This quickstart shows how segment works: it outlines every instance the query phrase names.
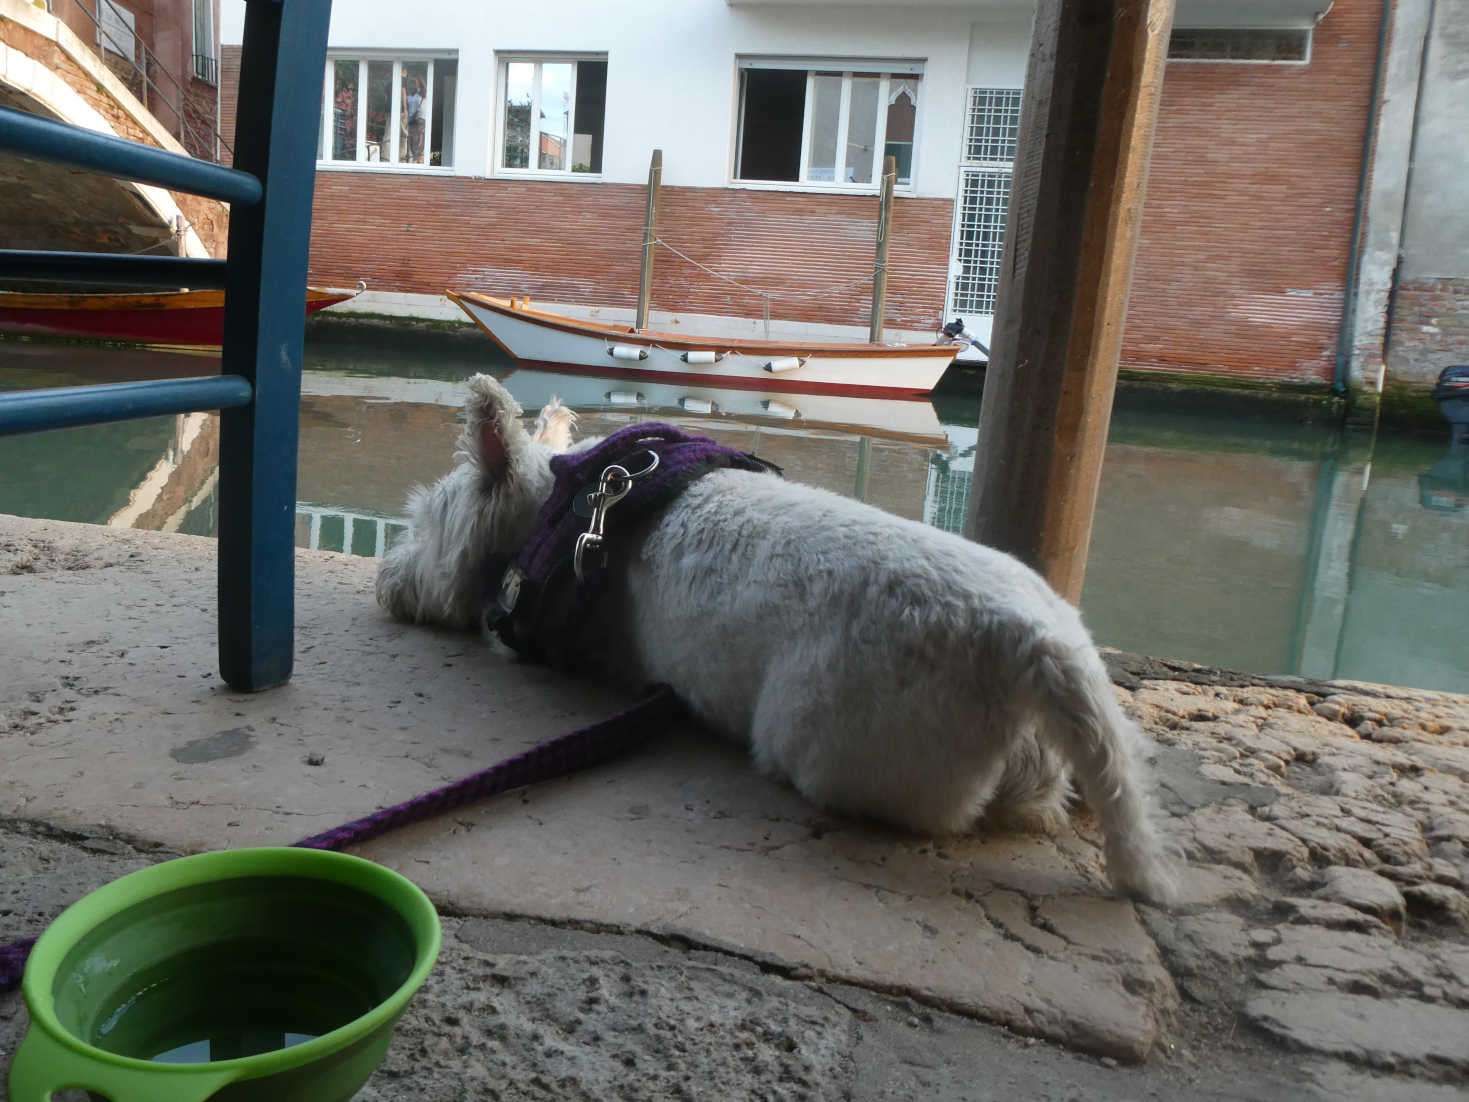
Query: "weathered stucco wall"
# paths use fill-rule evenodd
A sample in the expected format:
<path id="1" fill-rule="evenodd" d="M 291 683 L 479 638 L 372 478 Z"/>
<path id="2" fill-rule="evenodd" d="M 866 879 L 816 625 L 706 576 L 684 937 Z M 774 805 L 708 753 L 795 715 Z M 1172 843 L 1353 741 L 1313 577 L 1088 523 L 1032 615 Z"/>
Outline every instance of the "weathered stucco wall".
<path id="1" fill-rule="evenodd" d="M 1431 381 L 1446 365 L 1469 362 L 1469 216 L 1469 73 L 1469 0 L 1435 0 L 1422 74 L 1405 213 L 1398 286 L 1394 297 L 1386 369 L 1390 381 L 1409 384 Z"/>

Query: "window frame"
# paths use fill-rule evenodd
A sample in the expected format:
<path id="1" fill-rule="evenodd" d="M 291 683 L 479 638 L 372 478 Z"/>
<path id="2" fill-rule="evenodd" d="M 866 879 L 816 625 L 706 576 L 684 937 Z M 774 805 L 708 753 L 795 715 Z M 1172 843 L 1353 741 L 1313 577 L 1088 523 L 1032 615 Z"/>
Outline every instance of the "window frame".
<path id="1" fill-rule="evenodd" d="M 334 171 L 360 171 L 454 175 L 455 165 L 434 165 L 430 163 L 433 111 L 436 104 L 436 61 L 458 61 L 457 51 L 391 51 L 379 49 L 352 50 L 332 48 L 325 59 L 323 93 L 316 161 L 316 169 Z M 335 160 L 326 155 L 331 149 L 332 112 L 334 105 L 334 80 L 336 63 L 356 61 L 358 65 L 358 105 L 355 140 L 356 160 Z M 403 138 L 399 122 L 404 64 L 427 63 L 424 104 L 425 131 L 423 163 L 399 162 L 398 156 Z M 366 159 L 366 113 L 364 109 L 369 62 L 390 62 L 392 66 L 388 120 L 388 156 L 375 161 Z M 457 103 L 450 115 L 457 123 Z"/>
<path id="2" fill-rule="evenodd" d="M 1170 35 L 1169 52 L 1166 57 L 1166 65 L 1183 64 L 1294 66 L 1307 66 L 1311 63 L 1314 46 L 1314 27 L 1279 27 L 1273 28 L 1251 27 L 1176 27 Z M 1173 34 L 1222 35 L 1252 33 L 1276 34 L 1287 33 L 1304 35 L 1304 56 L 1300 58 L 1224 57 L 1194 57 L 1172 54 Z"/>
<path id="3" fill-rule="evenodd" d="M 192 40 L 192 56 L 191 61 L 193 78 L 218 87 L 218 58 L 215 46 L 215 31 L 214 0 L 192 0 L 193 15 L 191 32 Z M 201 44 L 201 32 L 204 40 Z"/>
<path id="4" fill-rule="evenodd" d="M 526 63 L 535 65 L 530 117 L 531 128 L 528 140 L 532 155 L 538 150 L 540 93 L 542 85 L 542 65 L 547 64 L 570 64 L 572 68 L 570 91 L 571 112 L 568 119 L 568 163 L 573 160 L 570 149 L 576 130 L 577 65 L 582 62 L 600 62 L 611 67 L 607 52 L 528 51 L 511 50 L 497 52 L 493 127 L 494 139 L 490 153 L 489 176 L 512 179 L 530 179 L 589 182 L 600 182 L 606 180 L 607 162 L 606 150 L 607 116 L 604 90 L 602 133 L 602 170 L 598 172 L 578 172 L 573 169 L 545 169 L 529 163 L 525 168 L 505 166 L 504 162 L 507 133 L 506 113 L 510 64 Z"/>
<path id="5" fill-rule="evenodd" d="M 734 129 L 727 185 L 736 188 L 830 194 L 875 195 L 880 191 L 882 166 L 887 142 L 887 101 L 894 77 L 916 77 L 920 83 L 915 112 L 909 180 L 895 184 L 895 194 L 910 196 L 917 194 L 918 157 L 924 113 L 925 59 L 891 58 L 751 55 L 735 57 L 735 84 Z M 747 179 L 739 175 L 744 153 L 747 72 L 757 69 L 776 69 L 806 72 L 806 82 L 797 180 Z M 849 137 L 852 79 L 856 75 L 876 74 L 879 80 L 878 99 L 880 132 L 875 135 L 871 183 L 848 183 L 839 179 L 811 180 L 807 174 L 812 134 L 811 123 L 814 104 L 814 79 L 818 74 L 842 77 L 835 144 L 838 151 L 844 151 Z M 833 177 L 841 177 L 846 160 L 833 168 Z"/>

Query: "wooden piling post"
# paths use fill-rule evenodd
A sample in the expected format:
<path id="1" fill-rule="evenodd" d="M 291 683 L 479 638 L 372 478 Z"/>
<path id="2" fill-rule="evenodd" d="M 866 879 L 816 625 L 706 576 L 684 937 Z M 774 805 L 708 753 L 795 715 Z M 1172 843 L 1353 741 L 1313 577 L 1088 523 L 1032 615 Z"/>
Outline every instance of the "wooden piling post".
<path id="1" fill-rule="evenodd" d="M 1014 554 L 1039 570 L 1068 601 L 1079 602 L 1116 380 L 1131 271 L 1142 211 L 1144 187 L 1173 14 L 1173 0 L 1038 0 L 1025 89 L 997 309 L 981 407 L 979 440 L 965 532 L 970 537 Z"/>
<path id="2" fill-rule="evenodd" d="M 878 343 L 882 338 L 886 292 L 886 271 L 889 249 L 889 238 L 894 189 L 896 178 L 896 158 L 892 156 L 885 157 L 879 195 L 878 227 L 871 310 L 869 343 Z"/>
<path id="3" fill-rule="evenodd" d="M 651 154 L 645 212 L 645 224 L 635 329 L 639 331 L 645 329 L 650 304 L 659 193 L 661 183 L 662 151 L 656 148 Z"/>

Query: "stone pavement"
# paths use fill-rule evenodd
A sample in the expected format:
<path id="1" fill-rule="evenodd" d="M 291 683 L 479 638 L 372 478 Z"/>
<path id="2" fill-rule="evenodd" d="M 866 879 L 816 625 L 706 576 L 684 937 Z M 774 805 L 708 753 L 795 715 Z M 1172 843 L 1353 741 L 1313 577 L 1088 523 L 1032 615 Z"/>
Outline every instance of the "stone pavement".
<path id="1" fill-rule="evenodd" d="M 1164 803 L 1190 860 L 1185 901 L 1167 911 L 1108 899 L 1092 825 L 1083 815 L 1056 837 L 992 834 L 933 842 L 827 816 L 749 768 L 742 752 L 692 728 L 660 734 L 644 749 L 594 771 L 486 801 L 373 842 L 360 851 L 421 883 L 446 915 L 445 953 L 362 1099 L 695 1098 L 1469 1098 L 1469 698 L 1380 687 L 1247 677 L 1113 655 L 1118 690 L 1157 743 Z M 66 903 L 127 869 L 175 854 L 241 845 L 282 844 L 432 788 L 619 708 L 621 696 L 512 661 L 476 638 L 402 627 L 383 620 L 371 599 L 372 561 L 310 552 L 299 558 L 297 672 L 289 686 L 253 697 L 229 692 L 214 675 L 214 561 L 211 541 L 2 517 L 0 537 L 0 939 L 38 932 Z M 24 1009 L 15 995 L 0 997 L 0 1066 L 23 1027 Z"/>

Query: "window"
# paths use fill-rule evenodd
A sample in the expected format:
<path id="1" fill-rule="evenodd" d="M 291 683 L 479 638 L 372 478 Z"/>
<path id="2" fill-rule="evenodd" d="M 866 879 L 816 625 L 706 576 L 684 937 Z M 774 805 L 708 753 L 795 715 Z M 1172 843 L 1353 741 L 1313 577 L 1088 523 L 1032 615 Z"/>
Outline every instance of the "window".
<path id="1" fill-rule="evenodd" d="M 130 60 L 136 61 L 135 15 L 132 11 L 111 0 L 101 0 L 101 19 L 98 25 L 99 42 L 105 51 L 110 51 Z"/>
<path id="2" fill-rule="evenodd" d="M 445 57 L 396 58 L 330 56 L 327 63 L 319 157 L 324 163 L 412 167 L 450 167 L 453 163 L 453 138 L 457 81 L 457 59 Z"/>
<path id="3" fill-rule="evenodd" d="M 214 36 L 213 0 L 193 0 L 193 52 L 192 65 L 194 77 L 211 85 L 217 85 L 217 66 Z"/>
<path id="4" fill-rule="evenodd" d="M 514 56 L 503 59 L 500 70 L 501 92 L 501 146 L 497 162 L 501 169 L 511 171 L 600 174 L 602 170 L 607 68 L 606 57 L 567 58 Z"/>
<path id="5" fill-rule="evenodd" d="M 875 190 L 886 155 L 896 158 L 898 185 L 911 185 L 916 123 L 921 74 L 914 63 L 836 61 L 824 63 L 752 60 L 742 61 L 736 180 L 753 182 L 786 182 L 865 190 Z"/>
<path id="6" fill-rule="evenodd" d="M 949 312 L 964 315 L 993 315 L 1003 254 L 1004 236 L 1020 120 L 1021 89 L 973 87 L 969 91 L 956 214 Z"/>
<path id="7" fill-rule="evenodd" d="M 1167 56 L 1171 60 L 1198 61 L 1224 61 L 1270 63 L 1304 63 L 1308 61 L 1311 36 L 1310 29 L 1227 29 L 1179 29 L 1172 32 Z"/>

